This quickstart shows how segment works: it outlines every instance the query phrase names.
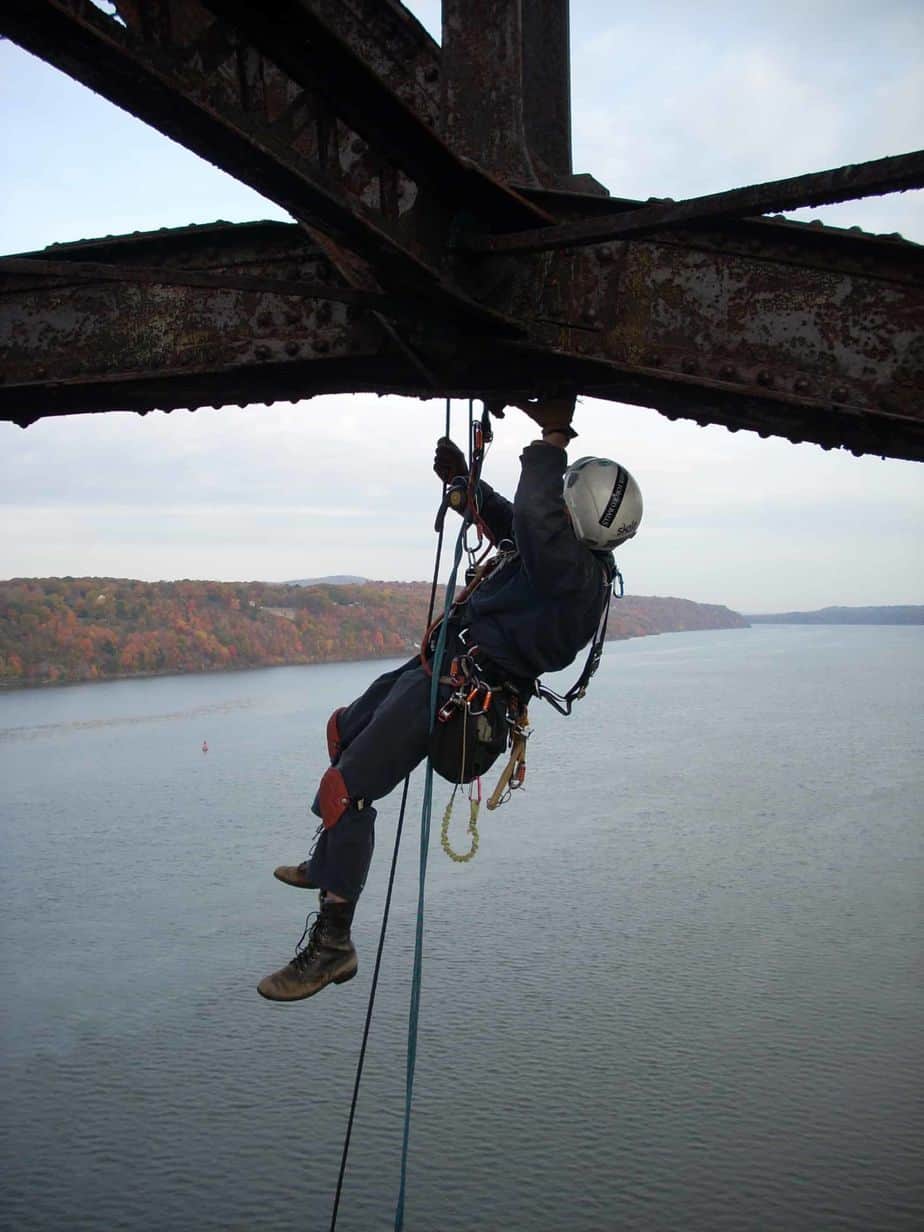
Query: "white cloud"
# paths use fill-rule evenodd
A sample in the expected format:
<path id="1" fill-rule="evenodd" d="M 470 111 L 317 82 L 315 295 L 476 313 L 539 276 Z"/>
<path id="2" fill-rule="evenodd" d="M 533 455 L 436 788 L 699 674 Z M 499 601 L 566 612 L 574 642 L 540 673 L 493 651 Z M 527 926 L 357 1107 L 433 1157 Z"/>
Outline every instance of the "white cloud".
<path id="1" fill-rule="evenodd" d="M 614 21 L 608 7 L 574 5 L 574 127 L 576 168 L 591 171 L 618 197 L 693 196 L 913 150 L 919 146 L 924 110 L 924 22 L 914 5 L 751 5 L 740 7 L 716 3 L 696 11 L 661 2 Z M 830 206 L 810 212 L 837 225 L 858 225 L 924 239 L 924 193 L 850 204 L 829 215 Z M 606 15 L 606 28 L 599 30 L 588 23 L 588 11 Z"/>

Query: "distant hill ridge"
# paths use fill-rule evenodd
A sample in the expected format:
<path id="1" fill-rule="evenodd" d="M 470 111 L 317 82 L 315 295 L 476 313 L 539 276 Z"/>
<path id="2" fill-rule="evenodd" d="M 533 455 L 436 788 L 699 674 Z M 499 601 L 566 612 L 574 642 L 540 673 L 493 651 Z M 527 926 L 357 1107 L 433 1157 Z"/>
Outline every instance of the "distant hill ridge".
<path id="1" fill-rule="evenodd" d="M 281 585 L 307 587 L 322 585 L 361 585 L 366 583 L 367 579 L 363 577 L 351 575 L 329 575 L 316 578 L 299 579 L 286 582 Z"/>
<path id="2" fill-rule="evenodd" d="M 748 615 L 746 619 L 752 623 L 793 624 L 850 624 L 917 625 L 924 624 L 924 605 L 895 605 L 891 606 L 833 606 L 811 611 L 796 611 L 783 613 Z"/>
<path id="3" fill-rule="evenodd" d="M 340 584 L 322 578 L 284 584 L 187 581 L 149 583 L 124 579 L 90 578 L 47 578 L 0 581 L 0 685 L 50 683 L 291 664 L 303 664 L 410 656 L 416 652 L 426 619 L 431 583 L 366 581 L 359 584 Z M 675 598 L 630 596 L 612 603 L 608 637 L 618 639 L 676 631 L 746 627 L 746 619 L 726 607 Z"/>

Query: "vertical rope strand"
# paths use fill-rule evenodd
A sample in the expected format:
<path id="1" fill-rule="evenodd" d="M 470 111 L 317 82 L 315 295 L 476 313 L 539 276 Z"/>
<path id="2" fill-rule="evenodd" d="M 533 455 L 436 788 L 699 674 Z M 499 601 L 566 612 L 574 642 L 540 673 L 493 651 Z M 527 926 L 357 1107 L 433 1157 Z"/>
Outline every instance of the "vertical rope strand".
<path id="1" fill-rule="evenodd" d="M 432 624 L 435 601 L 444 535 L 445 517 L 441 516 L 439 520 L 439 528 L 435 562 L 428 607 L 428 611 L 425 629 L 429 630 Z M 447 397 L 445 408 L 445 425 L 444 436 L 449 440 L 451 429 L 451 401 Z M 442 496 L 445 501 L 448 484 L 444 481 L 442 487 Z"/>
<path id="2" fill-rule="evenodd" d="M 421 815 L 419 873 L 419 890 L 410 1007 L 409 1011 L 405 1106 L 401 1161 L 400 1185 L 394 1224 L 395 1232 L 402 1232 L 404 1224 L 409 1138 L 416 1059 L 422 972 L 423 932 L 426 872 L 432 810 L 433 776 L 432 763 L 428 757 Z M 448 617 L 456 586 L 457 573 L 462 556 L 468 519 L 464 517 L 457 537 L 452 568 L 446 587 L 443 615 L 433 656 L 430 698 L 430 731 L 435 725 L 439 693 L 439 681 L 447 636 Z M 471 443 L 472 404 L 470 399 L 469 408 L 469 440 Z"/>
<path id="3" fill-rule="evenodd" d="M 338 1213 L 359 1091 L 373 1011 L 385 939 L 407 800 L 410 780 L 409 774 L 405 779 L 387 888 L 381 928 L 369 997 L 346 1134 L 343 1147 L 329 1232 L 335 1232 Z"/>
<path id="4" fill-rule="evenodd" d="M 386 934 L 410 780 L 409 774 L 404 783 L 378 946 L 354 1084 L 352 1100 L 342 1153 L 329 1232 L 335 1232 L 365 1057 Z M 443 523 L 439 531 L 426 627 L 431 626 L 443 544 Z M 410 1108 L 410 1094 L 409 1090 L 403 1143 L 401 1193 L 399 1197 L 400 1218 L 403 1222 L 404 1191 Z M 444 436 L 449 438 L 451 430 L 451 400 L 446 398 Z M 430 726 L 432 730 L 435 714 L 433 688 L 431 684 Z M 438 678 L 443 646 L 438 646 L 438 657 L 435 661 L 435 670 Z M 422 895 L 423 885 L 421 882 L 421 906 L 419 910 L 419 931 L 422 938 Z M 415 946 L 415 975 L 419 978 L 418 952 Z M 413 1066 L 411 1065 L 410 1077 L 411 1091 L 413 1083 Z M 428 785 L 432 798 L 432 771 Z M 458 559 L 457 551 L 456 567 L 453 571 L 453 588 Z M 416 1057 L 416 1021 L 415 1017 L 414 1034 Z M 444 499 L 447 485 L 443 483 Z M 429 835 L 429 817 L 427 827 L 427 840 Z M 448 603 L 444 610 L 444 617 L 448 609 Z M 426 850 L 422 837 L 422 847 Z"/>

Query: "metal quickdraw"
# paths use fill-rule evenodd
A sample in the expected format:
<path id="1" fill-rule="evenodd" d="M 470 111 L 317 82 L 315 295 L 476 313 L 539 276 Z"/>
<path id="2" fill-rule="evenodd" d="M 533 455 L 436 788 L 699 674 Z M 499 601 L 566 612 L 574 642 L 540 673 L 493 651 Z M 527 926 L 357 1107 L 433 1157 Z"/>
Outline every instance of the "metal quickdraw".
<path id="1" fill-rule="evenodd" d="M 449 781 L 457 784 L 470 782 L 487 771 L 507 746 L 507 723 L 504 699 L 495 687 L 483 679 L 475 657 L 477 646 L 457 656 L 452 659 L 448 675 L 442 676 L 440 682 L 451 686 L 452 692 L 438 711 L 430 740 L 430 758 L 436 772 Z"/>
<path id="2" fill-rule="evenodd" d="M 448 675 L 441 678 L 441 682 L 451 684 L 456 690 L 438 712 L 437 717 L 438 722 L 447 722 L 456 708 L 464 708 L 470 716 L 475 717 L 489 712 L 494 691 L 477 674 L 477 666 L 471 652 L 452 658 Z M 478 647 L 473 647 L 471 651 L 476 652 Z"/>

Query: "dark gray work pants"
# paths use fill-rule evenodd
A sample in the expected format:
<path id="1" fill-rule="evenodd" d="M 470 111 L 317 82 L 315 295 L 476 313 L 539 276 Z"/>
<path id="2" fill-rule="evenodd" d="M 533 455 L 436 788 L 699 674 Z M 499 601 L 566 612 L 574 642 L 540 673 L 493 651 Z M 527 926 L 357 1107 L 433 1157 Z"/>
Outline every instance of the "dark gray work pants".
<path id="1" fill-rule="evenodd" d="M 417 656 L 400 667 L 377 678 L 363 694 L 339 714 L 338 723 L 341 751 L 334 763 L 342 776 L 351 802 L 333 826 L 322 830 L 309 859 L 308 876 L 314 885 L 355 902 L 364 886 L 374 848 L 374 827 L 376 812 L 371 803 L 390 793 L 424 758 L 428 752 L 431 679 Z M 462 650 L 456 634 L 450 629 L 444 659 L 446 666 Z M 439 706 L 449 698 L 451 686 L 440 684 Z M 321 817 L 317 796 L 311 811 Z"/>

